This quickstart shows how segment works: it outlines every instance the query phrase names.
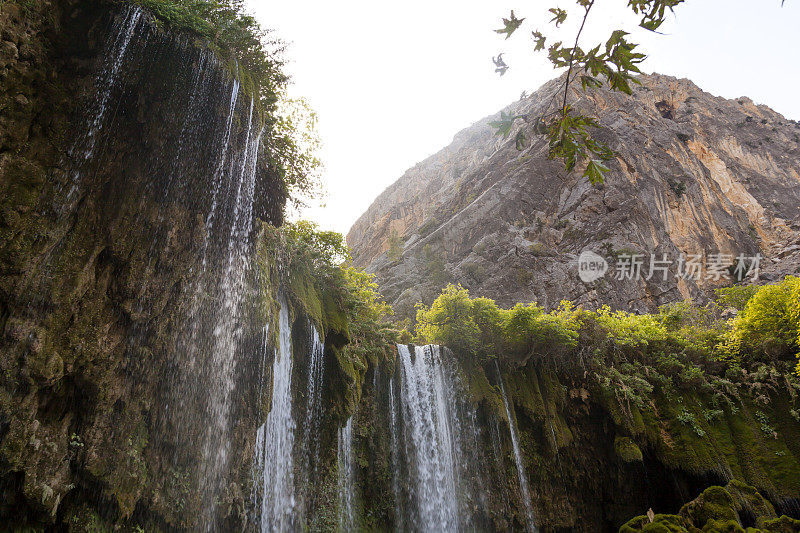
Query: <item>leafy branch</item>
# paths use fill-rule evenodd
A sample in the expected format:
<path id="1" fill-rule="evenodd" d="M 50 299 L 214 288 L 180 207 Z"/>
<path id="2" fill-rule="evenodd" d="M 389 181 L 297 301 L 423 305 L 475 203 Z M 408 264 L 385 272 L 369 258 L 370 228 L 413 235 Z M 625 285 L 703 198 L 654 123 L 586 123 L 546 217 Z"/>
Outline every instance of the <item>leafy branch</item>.
<path id="1" fill-rule="evenodd" d="M 583 175 L 594 184 L 602 184 L 609 169 L 606 163 L 616 157 L 613 150 L 593 137 L 590 130 L 600 127 L 595 119 L 577 112 L 569 103 L 570 88 L 575 79 L 579 79 L 583 93 L 607 86 L 612 90 L 632 94 L 631 84 L 640 83 L 634 76 L 641 72 L 638 66 L 647 57 L 636 50 L 637 45 L 627 39 L 628 33 L 622 30 L 613 31 L 606 41 L 585 52 L 578 44 L 596 0 L 575 0 L 582 11 L 582 18 L 572 47 L 564 46 L 560 40 L 548 46 L 548 37 L 538 29 L 532 32 L 535 52 L 545 52 L 554 68 L 567 68 L 563 88 L 555 94 L 561 96 L 559 106 L 552 112 L 549 105 L 534 122 L 534 131 L 548 138 L 550 158 L 562 160 L 568 173 L 580 163 L 587 162 Z M 639 27 L 656 33 L 668 16 L 683 0 L 628 0 L 627 7 L 640 18 Z M 509 136 L 517 120 L 529 121 L 529 115 L 513 115 L 502 112 L 499 120 L 489 124 L 505 137 Z M 521 27 L 525 18 L 517 18 L 513 11 L 508 19 L 503 18 L 504 28 L 495 31 L 505 35 L 506 40 Z M 555 7 L 549 9 L 551 24 L 558 28 L 567 21 L 567 10 Z M 525 148 L 525 135 L 524 126 L 515 137 L 517 149 Z"/>

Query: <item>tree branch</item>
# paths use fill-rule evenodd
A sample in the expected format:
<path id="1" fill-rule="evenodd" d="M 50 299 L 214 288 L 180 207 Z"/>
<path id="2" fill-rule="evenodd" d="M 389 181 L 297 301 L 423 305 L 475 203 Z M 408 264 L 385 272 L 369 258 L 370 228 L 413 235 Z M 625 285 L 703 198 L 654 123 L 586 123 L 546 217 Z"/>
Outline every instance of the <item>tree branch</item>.
<path id="1" fill-rule="evenodd" d="M 585 8 L 585 13 L 580 27 L 577 33 L 574 45 L 570 55 L 570 60 L 565 83 L 564 94 L 562 109 L 562 113 L 566 111 L 570 79 L 574 63 L 576 51 L 578 47 L 580 37 L 584 28 L 590 12 L 596 0 L 592 0 Z"/>

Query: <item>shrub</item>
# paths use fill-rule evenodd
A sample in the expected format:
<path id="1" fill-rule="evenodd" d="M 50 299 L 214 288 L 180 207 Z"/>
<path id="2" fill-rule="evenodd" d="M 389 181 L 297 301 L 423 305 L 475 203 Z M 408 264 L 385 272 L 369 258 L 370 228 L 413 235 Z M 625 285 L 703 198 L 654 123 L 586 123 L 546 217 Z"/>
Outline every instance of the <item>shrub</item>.
<path id="1" fill-rule="evenodd" d="M 483 354 L 488 346 L 481 343 L 482 330 L 476 322 L 473 310 L 473 302 L 469 297 L 468 291 L 459 285 L 449 284 L 429 308 L 419 305 L 417 315 L 417 332 L 421 338 L 442 344 L 458 352 L 476 354 Z M 499 309 L 492 303 L 487 305 L 487 300 L 479 303 L 476 310 L 482 324 L 485 329 L 493 328 L 499 321 Z"/>
<path id="2" fill-rule="evenodd" d="M 604 306 L 596 314 L 597 320 L 607 332 L 610 339 L 620 346 L 645 347 L 650 343 L 656 341 L 663 341 L 667 339 L 667 329 L 654 315 L 638 315 L 621 311 L 611 311 L 608 306 Z"/>
<path id="3" fill-rule="evenodd" d="M 394 229 L 390 233 L 387 243 L 388 245 L 387 255 L 390 260 L 395 261 L 402 255 L 403 247 L 403 241 Z"/>
<path id="4" fill-rule="evenodd" d="M 716 301 L 721 307 L 732 307 L 741 312 L 752 297 L 754 296 L 759 287 L 751 286 L 743 286 L 737 285 L 737 286 L 715 289 Z"/>
<path id="5" fill-rule="evenodd" d="M 466 274 L 470 276 L 473 280 L 479 283 L 483 282 L 486 278 L 487 274 L 486 269 L 482 264 L 476 263 L 467 263 L 463 268 Z"/>
<path id="6" fill-rule="evenodd" d="M 728 355 L 738 359 L 747 358 L 757 361 L 762 360 L 781 360 L 795 357 L 798 344 L 798 315 L 800 278 L 790 276 L 780 283 L 760 287 L 746 304 L 741 314 L 732 321 L 732 328 L 729 334 L 725 348 Z"/>
<path id="7" fill-rule="evenodd" d="M 503 353 L 512 356 L 523 356 L 561 348 L 574 348 L 577 344 L 579 322 L 576 318 L 576 311 L 570 304 L 564 303 L 556 312 L 546 313 L 535 304 L 519 304 L 508 310 L 500 309 L 493 300 L 486 298 L 470 298 L 468 291 L 459 285 L 449 284 L 430 307 L 418 305 L 417 322 L 417 333 L 421 342 L 433 342 L 446 345 L 457 352 L 482 358 Z"/>
<path id="8" fill-rule="evenodd" d="M 367 359 L 374 359 L 386 354 L 391 346 L 399 337 L 399 332 L 386 321 L 394 312 L 380 297 L 373 276 L 351 267 L 349 251 L 341 234 L 330 231 L 320 231 L 314 223 L 304 221 L 276 228 L 268 224 L 263 225 L 265 235 L 262 241 L 264 247 L 260 252 L 260 257 L 279 262 L 275 270 L 283 278 L 276 280 L 318 325 L 340 328 L 340 333 L 349 332 L 349 344 L 344 348 L 347 356 L 362 363 Z M 311 282 L 311 287 L 297 281 L 307 280 Z M 324 325 L 325 320 L 338 322 Z M 325 305 L 332 301 L 333 306 Z"/>

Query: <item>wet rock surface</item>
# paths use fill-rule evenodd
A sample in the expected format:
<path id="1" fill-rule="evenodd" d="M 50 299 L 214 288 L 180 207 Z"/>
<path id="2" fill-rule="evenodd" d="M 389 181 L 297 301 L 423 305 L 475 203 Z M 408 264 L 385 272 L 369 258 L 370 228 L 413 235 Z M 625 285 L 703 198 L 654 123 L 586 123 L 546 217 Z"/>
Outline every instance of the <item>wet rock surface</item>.
<path id="1" fill-rule="evenodd" d="M 189 351 L 188 322 L 204 333 L 220 325 L 210 320 L 192 322 L 193 307 L 228 309 L 220 299 L 224 283 L 237 283 L 235 276 L 224 275 L 231 233 L 236 234 L 237 246 L 255 239 L 256 217 L 279 225 L 286 193 L 264 161 L 256 163 L 258 126 L 245 90 L 232 99 L 235 83 L 229 70 L 188 36 L 168 33 L 147 14 L 114 2 L 56 0 L 31 3 L 4 2 L 0 9 L 0 497 L 0 521 L 4 527 L 61 524 L 80 529 L 94 521 L 123 522 L 129 520 L 180 527 L 196 526 L 201 497 L 196 477 L 209 425 L 202 415 L 212 408 L 205 387 L 213 358 L 202 356 L 199 370 L 191 357 L 214 350 L 208 344 Z M 228 460 L 235 482 L 226 487 L 216 520 L 242 522 L 244 496 L 241 482 L 249 473 L 252 445 L 242 438 L 243 447 L 231 450 Z M 255 435 L 257 405 L 231 407 L 231 430 Z M 255 397 L 256 375 L 235 375 L 237 392 Z M 193 418 L 175 414 L 176 404 L 197 415 Z M 237 346 L 264 342 L 244 335 Z M 254 196 L 244 211 L 241 190 Z M 244 311 L 237 315 L 237 328 L 250 317 Z M 257 351 L 242 349 L 238 357 L 256 356 Z"/>

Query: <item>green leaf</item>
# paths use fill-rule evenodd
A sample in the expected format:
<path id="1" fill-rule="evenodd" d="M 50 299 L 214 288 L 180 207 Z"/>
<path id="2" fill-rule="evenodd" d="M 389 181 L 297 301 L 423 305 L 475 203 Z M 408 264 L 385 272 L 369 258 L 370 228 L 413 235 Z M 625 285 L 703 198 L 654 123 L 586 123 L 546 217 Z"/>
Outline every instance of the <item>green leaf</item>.
<path id="1" fill-rule="evenodd" d="M 535 43 L 534 51 L 538 52 L 539 51 L 544 50 L 545 46 L 546 38 L 542 33 L 537 30 L 537 31 L 532 32 Z"/>
<path id="2" fill-rule="evenodd" d="M 505 39 L 508 39 L 520 26 L 525 19 L 526 18 L 517 19 L 515 15 L 513 9 L 510 14 L 510 19 L 503 18 L 504 27 L 501 29 L 495 30 L 496 33 L 501 34 L 506 34 Z"/>
<path id="3" fill-rule="evenodd" d="M 653 32 L 657 31 L 662 24 L 664 20 L 642 20 L 639 26 Z"/>
<path id="4" fill-rule="evenodd" d="M 597 160 L 590 160 L 584 173 L 583 176 L 588 178 L 593 185 L 603 184 L 605 177 L 605 175 L 610 169 Z"/>
<path id="5" fill-rule="evenodd" d="M 582 88 L 585 92 L 587 88 L 598 87 L 596 88 L 602 87 L 602 82 L 594 77 L 586 75 L 582 75 L 580 76 Z"/>
<path id="6" fill-rule="evenodd" d="M 549 8 L 549 12 L 555 16 L 549 22 L 555 22 L 556 27 L 559 27 L 563 23 L 564 23 L 567 17 L 567 12 L 560 8 Z"/>

